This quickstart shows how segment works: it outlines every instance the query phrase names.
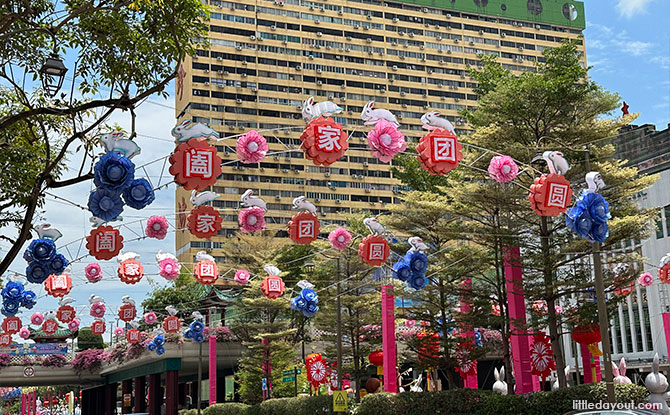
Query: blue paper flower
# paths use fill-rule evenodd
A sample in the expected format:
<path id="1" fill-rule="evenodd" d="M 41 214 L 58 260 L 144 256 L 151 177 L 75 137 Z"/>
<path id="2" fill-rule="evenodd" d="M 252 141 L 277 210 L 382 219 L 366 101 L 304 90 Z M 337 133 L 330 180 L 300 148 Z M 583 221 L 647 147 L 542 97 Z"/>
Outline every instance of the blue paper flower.
<path id="1" fill-rule="evenodd" d="M 318 302 L 318 295 L 313 289 L 307 288 L 301 290 L 300 296 L 308 302 Z"/>
<path id="2" fill-rule="evenodd" d="M 51 260 L 56 253 L 56 247 L 54 241 L 50 239 L 37 239 L 32 241 L 24 254 L 24 258 L 29 262 L 32 262 L 33 260 L 42 261 L 47 261 Z"/>
<path id="3" fill-rule="evenodd" d="M 51 272 L 51 274 L 59 274 L 63 272 L 66 268 L 68 264 L 68 262 L 65 257 L 61 254 L 56 254 L 51 261 L 49 265 Z"/>
<path id="4" fill-rule="evenodd" d="M 189 327 L 194 333 L 194 335 L 198 333 L 202 333 L 202 332 L 204 329 L 204 324 L 201 322 L 197 320 L 196 320 L 192 322 Z"/>
<path id="5" fill-rule="evenodd" d="M 158 346 L 157 345 L 156 350 L 157 355 L 161 355 L 165 353 L 165 351 L 166 351 L 164 346 Z"/>
<path id="6" fill-rule="evenodd" d="M 482 347 L 483 345 L 483 341 L 482 334 L 477 330 L 475 330 L 474 333 L 474 341 L 476 346 L 478 347 Z"/>
<path id="7" fill-rule="evenodd" d="M 37 298 L 36 293 L 31 290 L 25 290 L 22 297 L 20 302 L 22 306 L 28 309 L 30 309 L 36 304 L 37 300 Z"/>
<path id="8" fill-rule="evenodd" d="M 5 298 L 3 301 L 2 310 L 2 314 L 6 316 L 13 316 L 18 312 L 20 305 L 20 303 L 18 299 Z"/>
<path id="9" fill-rule="evenodd" d="M 609 219 L 611 219 L 611 215 L 609 211 L 609 206 L 608 202 L 604 199 L 602 195 L 597 193 L 582 193 L 582 194 L 576 203 L 583 203 L 584 207 L 585 205 L 594 221 L 599 222 L 605 222 Z"/>
<path id="10" fill-rule="evenodd" d="M 402 281 L 407 281 L 411 277 L 412 273 L 410 266 L 404 259 L 394 264 L 393 267 L 394 276 Z"/>
<path id="11" fill-rule="evenodd" d="M 574 207 L 570 209 L 566 212 L 566 227 L 581 237 L 591 242 L 597 241 L 603 243 L 608 236 L 608 229 L 607 220 L 611 218 L 608 204 L 600 194 L 583 192 L 577 200 Z"/>
<path id="12" fill-rule="evenodd" d="M 125 202 L 129 207 L 140 210 L 152 203 L 154 201 L 155 197 L 153 189 L 149 182 L 143 178 L 132 180 L 130 185 L 123 192 L 123 198 Z"/>
<path id="13" fill-rule="evenodd" d="M 291 299 L 290 309 L 297 311 L 301 311 L 304 310 L 307 306 L 308 302 L 303 298 L 299 296 Z"/>
<path id="14" fill-rule="evenodd" d="M 404 260 L 408 263 L 411 270 L 413 274 L 425 274 L 428 264 L 428 259 L 426 255 L 422 252 L 416 251 L 408 251 L 405 256 Z"/>
<path id="15" fill-rule="evenodd" d="M 2 290 L 1 294 L 4 299 L 13 299 L 20 300 L 23 294 L 24 290 L 24 285 L 20 283 L 13 281 L 9 281 Z"/>
<path id="16" fill-rule="evenodd" d="M 309 303 L 307 306 L 305 311 L 309 312 L 310 313 L 316 313 L 319 309 L 318 305 L 315 303 Z"/>
<path id="17" fill-rule="evenodd" d="M 193 331 L 191 329 L 187 329 L 184 333 L 184 338 L 188 339 L 192 339 L 194 335 Z"/>
<path id="18" fill-rule="evenodd" d="M 605 241 L 609 235 L 609 231 L 607 221 L 602 223 L 598 223 L 593 226 L 591 230 L 591 234 L 594 240 L 601 243 L 605 242 Z"/>
<path id="19" fill-rule="evenodd" d="M 149 351 L 155 351 L 157 347 L 157 345 L 152 341 L 148 343 L 147 346 L 146 346 Z"/>
<path id="20" fill-rule="evenodd" d="M 26 277 L 28 281 L 32 283 L 39 284 L 43 283 L 48 277 L 50 275 L 51 269 L 50 265 L 48 263 L 44 263 L 40 261 L 33 261 L 26 269 Z"/>
<path id="21" fill-rule="evenodd" d="M 117 192 L 106 188 L 98 188 L 89 195 L 88 206 L 89 209 L 93 215 L 105 221 L 110 221 L 118 217 L 123 210 L 123 201 Z"/>
<path id="22" fill-rule="evenodd" d="M 419 290 L 426 286 L 428 281 L 424 274 L 413 274 L 411 278 L 408 281 L 408 285 L 412 288 L 416 290 Z"/>
<path id="23" fill-rule="evenodd" d="M 201 332 L 197 332 L 199 333 L 195 333 L 193 337 L 193 341 L 196 343 L 202 343 L 204 340 L 204 334 Z"/>
<path id="24" fill-rule="evenodd" d="M 156 344 L 156 346 L 162 346 L 165 344 L 165 340 L 163 336 L 159 335 L 153 339 L 154 344 Z"/>
<path id="25" fill-rule="evenodd" d="M 100 157 L 99 161 L 95 164 L 94 171 L 94 184 L 99 188 L 105 187 L 106 188 L 119 191 L 128 187 L 133 180 L 135 167 L 131 160 L 126 157 L 114 152 L 109 152 Z"/>

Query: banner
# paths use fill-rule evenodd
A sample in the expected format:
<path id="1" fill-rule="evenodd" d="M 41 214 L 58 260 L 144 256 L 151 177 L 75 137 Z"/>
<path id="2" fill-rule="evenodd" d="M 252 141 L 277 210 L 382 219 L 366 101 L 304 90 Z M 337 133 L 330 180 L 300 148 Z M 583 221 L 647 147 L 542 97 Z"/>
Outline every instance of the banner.
<path id="1" fill-rule="evenodd" d="M 63 355 L 68 353 L 68 348 L 67 343 L 55 343 L 33 344 L 21 344 L 13 343 L 9 346 L 0 348 L 0 354 L 19 355 L 42 355 L 59 354 Z"/>

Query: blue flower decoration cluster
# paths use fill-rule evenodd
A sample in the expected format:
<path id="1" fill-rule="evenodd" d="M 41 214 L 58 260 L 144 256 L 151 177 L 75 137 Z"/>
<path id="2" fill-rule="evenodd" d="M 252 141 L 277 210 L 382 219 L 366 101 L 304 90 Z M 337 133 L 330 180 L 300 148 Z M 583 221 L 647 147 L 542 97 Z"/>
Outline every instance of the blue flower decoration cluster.
<path id="1" fill-rule="evenodd" d="M 567 210 L 566 215 L 566 227 L 581 237 L 591 242 L 604 242 L 609 234 L 607 220 L 611 218 L 608 202 L 598 193 L 582 191 L 573 208 Z"/>
<path id="2" fill-rule="evenodd" d="M 69 264 L 65 257 L 57 252 L 56 246 L 53 240 L 44 238 L 33 240 L 25 251 L 23 257 L 29 264 L 26 270 L 26 276 L 29 282 L 37 284 L 41 284 L 47 279 L 49 275 L 62 273 Z"/>
<path id="3" fill-rule="evenodd" d="M 139 210 L 151 204 L 156 198 L 151 184 L 144 178 L 134 179 L 135 165 L 130 159 L 118 153 L 112 151 L 102 155 L 94 167 L 94 183 L 97 189 L 89 195 L 88 206 L 93 215 L 105 221 L 111 221 L 118 217 L 123 211 L 124 201 L 129 207 Z"/>
<path id="4" fill-rule="evenodd" d="M 16 388 L 0 396 L 4 399 L 15 399 L 21 397 L 22 392 L 22 388 Z"/>
<path id="5" fill-rule="evenodd" d="M 157 355 L 161 355 L 165 353 L 165 349 L 164 344 L 165 344 L 165 340 L 164 336 L 160 335 L 156 335 L 147 345 L 147 349 L 151 352 L 155 351 Z"/>
<path id="6" fill-rule="evenodd" d="M 305 317 L 310 318 L 314 316 L 319 309 L 318 305 L 318 295 L 313 289 L 309 288 L 303 288 L 298 296 L 291 299 L 290 308 L 295 311 L 301 311 Z"/>
<path id="7" fill-rule="evenodd" d="M 192 339 L 194 343 L 202 343 L 204 340 L 204 325 L 200 320 L 195 320 L 190 323 L 189 327 L 184 333 L 184 337 L 188 339 Z"/>
<path id="8" fill-rule="evenodd" d="M 477 347 L 483 347 L 483 337 L 481 333 L 480 333 L 478 329 L 475 329 L 474 332 L 474 342 Z"/>
<path id="9" fill-rule="evenodd" d="M 407 252 L 402 260 L 394 264 L 393 268 L 394 276 L 400 280 L 407 283 L 412 289 L 419 290 L 427 285 L 428 280 L 425 275 L 428 265 L 428 258 L 423 252 L 411 250 Z"/>
<path id="10" fill-rule="evenodd" d="M 10 317 L 15 316 L 19 310 L 20 307 L 24 307 L 31 310 L 36 303 L 37 299 L 36 293 L 30 290 L 26 290 L 22 283 L 14 281 L 9 281 L 5 286 L 0 293 L 2 297 L 2 307 L 0 311 L 5 316 Z"/>

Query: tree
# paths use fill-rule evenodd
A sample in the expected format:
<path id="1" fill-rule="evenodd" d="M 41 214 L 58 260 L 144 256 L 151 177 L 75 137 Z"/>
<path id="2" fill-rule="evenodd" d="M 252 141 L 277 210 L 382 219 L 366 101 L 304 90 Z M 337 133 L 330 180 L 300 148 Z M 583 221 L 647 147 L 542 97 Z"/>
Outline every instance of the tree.
<path id="1" fill-rule="evenodd" d="M 155 93 L 166 94 L 165 87 L 177 74 L 178 68 L 175 64 L 194 51 L 197 42 L 205 36 L 201 22 L 206 16 L 206 6 L 197 0 L 154 1 L 142 0 L 83 0 L 64 2 L 53 0 L 39 0 L 27 2 L 1 2 L 0 7 L 0 100 L 0 166 L 4 172 L 0 184 L 0 228 L 5 229 L 1 238 L 11 243 L 11 247 L 0 264 L 0 274 L 4 273 L 30 237 L 33 221 L 44 203 L 45 194 L 51 189 L 64 187 L 91 179 L 99 141 L 95 136 L 108 128 L 105 123 L 111 114 L 117 110 L 129 111 L 134 120 L 134 110 L 139 103 Z M 60 55 L 74 58 L 70 93 L 50 94 L 39 83 L 40 69 L 48 57 Z M 82 155 L 81 166 L 65 178 L 67 156 L 75 151 Z M 12 236 L 9 228 L 16 228 L 16 236 Z"/>
<path id="2" fill-rule="evenodd" d="M 151 311 L 168 316 L 165 307 L 172 305 L 178 310 L 177 316 L 183 321 L 189 321 L 192 311 L 199 311 L 204 315 L 207 310 L 203 309 L 200 304 L 200 300 L 205 296 L 207 289 L 199 283 L 189 274 L 182 272 L 180 276 L 169 285 L 163 288 L 155 288 L 148 297 L 143 300 L 141 305 L 145 313 Z M 146 328 L 144 321 L 140 319 L 141 328 Z"/>
<path id="3" fill-rule="evenodd" d="M 80 351 L 90 349 L 104 349 L 105 345 L 101 335 L 94 335 L 91 331 L 90 327 L 86 327 L 79 329 L 77 337 L 77 351 Z"/>

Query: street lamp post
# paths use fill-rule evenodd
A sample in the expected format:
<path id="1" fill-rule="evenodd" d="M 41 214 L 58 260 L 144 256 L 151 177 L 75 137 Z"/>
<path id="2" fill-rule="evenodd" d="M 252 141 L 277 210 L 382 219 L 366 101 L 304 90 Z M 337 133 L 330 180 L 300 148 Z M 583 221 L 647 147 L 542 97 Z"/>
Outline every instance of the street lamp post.
<path id="1" fill-rule="evenodd" d="M 39 71 L 41 75 L 43 88 L 49 97 L 54 97 L 58 92 L 61 89 L 65 75 L 68 70 L 65 66 L 62 60 L 55 51 L 47 58 L 47 59 Z"/>

